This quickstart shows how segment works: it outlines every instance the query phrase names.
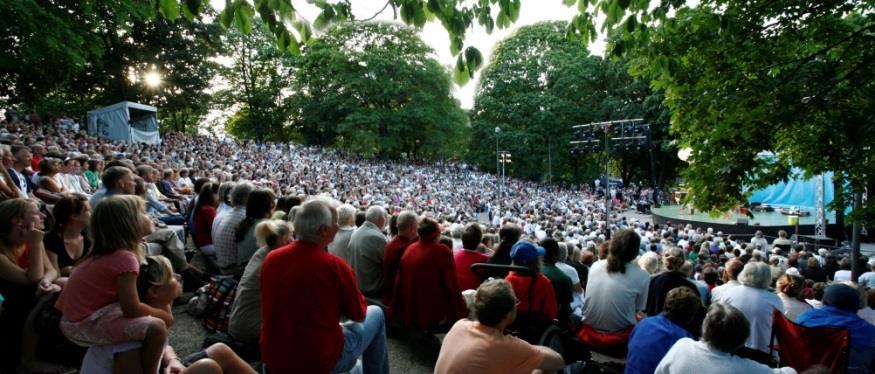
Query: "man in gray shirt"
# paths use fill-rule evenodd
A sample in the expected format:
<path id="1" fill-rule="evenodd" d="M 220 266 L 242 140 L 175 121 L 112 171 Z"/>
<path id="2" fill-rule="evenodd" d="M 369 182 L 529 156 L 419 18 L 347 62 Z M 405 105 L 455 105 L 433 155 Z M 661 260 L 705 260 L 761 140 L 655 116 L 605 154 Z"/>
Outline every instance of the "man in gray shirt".
<path id="1" fill-rule="evenodd" d="M 383 283 L 383 266 L 384 248 L 388 241 L 382 231 L 388 221 L 388 215 L 384 208 L 377 206 L 371 206 L 366 212 L 365 217 L 366 221 L 353 232 L 349 240 L 348 255 L 351 260 L 350 264 L 355 272 L 361 292 L 367 297 L 381 298 Z"/>
<path id="2" fill-rule="evenodd" d="M 356 229 L 355 222 L 356 209 L 352 205 L 344 204 L 337 209 L 338 215 L 338 222 L 340 228 L 333 242 L 328 247 L 328 251 L 344 260 L 347 264 L 354 268 L 352 262 L 349 250 L 350 239 L 355 229 Z"/>

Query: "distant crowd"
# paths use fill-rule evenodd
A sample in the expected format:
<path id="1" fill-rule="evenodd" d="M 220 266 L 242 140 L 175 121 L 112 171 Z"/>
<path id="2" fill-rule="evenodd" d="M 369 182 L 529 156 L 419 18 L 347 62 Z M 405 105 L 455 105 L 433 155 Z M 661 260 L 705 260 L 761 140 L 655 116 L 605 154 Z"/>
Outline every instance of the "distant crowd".
<path id="1" fill-rule="evenodd" d="M 848 353 L 841 370 L 870 373 L 875 361 L 875 260 L 849 257 L 792 242 L 784 232 L 771 241 L 756 231 L 750 238 L 732 237 L 705 227 L 654 225 L 617 214 L 652 194 L 645 188 L 560 187 L 510 179 L 503 181 L 461 163 L 418 164 L 362 159 L 335 151 L 289 144 L 225 141 L 181 134 L 164 134 L 160 145 L 114 143 L 87 135 L 61 118 L 47 123 L 16 120 L 0 121 L 0 317 L 1 372 L 135 372 L 256 372 L 252 364 L 268 372 L 389 372 L 386 326 L 445 335 L 435 372 L 482 372 L 581 371 L 587 364 L 589 350 L 621 358 L 626 372 L 740 372 L 794 372 L 784 357 L 805 353 L 775 346 L 771 333 L 779 316 L 809 329 L 833 327 L 848 331 Z M 165 341 L 175 320 L 171 308 L 184 291 L 196 291 L 202 300 L 225 300 L 201 311 L 217 343 L 183 359 Z M 539 346 L 539 338 L 552 327 L 559 332 L 558 347 Z M 853 281 L 849 270 L 854 260 L 873 270 Z M 205 261 L 204 269 L 191 264 L 194 253 Z M 613 214 L 606 217 L 605 192 Z"/>

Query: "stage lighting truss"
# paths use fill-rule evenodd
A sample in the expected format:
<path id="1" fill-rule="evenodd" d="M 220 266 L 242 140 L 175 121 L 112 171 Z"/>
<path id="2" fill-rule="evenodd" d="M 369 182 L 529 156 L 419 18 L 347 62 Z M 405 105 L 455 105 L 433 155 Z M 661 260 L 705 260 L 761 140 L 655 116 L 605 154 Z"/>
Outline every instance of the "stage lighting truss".
<path id="1" fill-rule="evenodd" d="M 572 154 L 596 153 L 603 151 L 618 153 L 626 153 L 647 151 L 650 146 L 650 125 L 641 119 L 622 120 L 592 123 L 572 127 L 574 140 L 570 142 Z M 609 142 L 606 147 L 605 141 Z"/>

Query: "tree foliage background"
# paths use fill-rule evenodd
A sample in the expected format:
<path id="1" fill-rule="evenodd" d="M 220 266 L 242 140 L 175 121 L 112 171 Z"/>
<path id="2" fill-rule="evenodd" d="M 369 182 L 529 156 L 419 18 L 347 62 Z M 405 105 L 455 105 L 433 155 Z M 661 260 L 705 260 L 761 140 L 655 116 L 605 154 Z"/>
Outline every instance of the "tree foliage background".
<path id="1" fill-rule="evenodd" d="M 838 175 L 836 207 L 840 217 L 849 199 L 840 191 L 861 193 L 868 186 L 871 194 L 875 175 L 871 147 L 875 138 L 875 3 L 864 1 L 835 1 L 803 2 L 785 1 L 705 1 L 695 8 L 680 8 L 675 17 L 646 33 L 628 34 L 620 43 L 632 58 L 635 74 L 653 81 L 653 86 L 666 92 L 665 102 L 672 112 L 672 129 L 682 144 L 692 149 L 691 162 L 683 173 L 692 190 L 691 202 L 700 208 L 720 210 L 730 209 L 746 201 L 746 192 L 790 177 L 792 167 L 801 168 L 806 177 L 833 170 Z M 856 219 L 872 222 L 872 205 L 857 208 Z"/>
<path id="2" fill-rule="evenodd" d="M 423 43 L 412 29 L 396 24 L 370 22 L 339 24 L 302 50 L 301 57 L 295 60 L 288 104 L 292 126 L 306 144 L 337 147 L 368 156 L 422 158 L 446 158 L 462 154 L 467 134 L 467 118 L 450 92 L 451 82 L 447 69 L 436 61 L 433 51 Z"/>
<path id="3" fill-rule="evenodd" d="M 174 21 L 155 17 L 157 11 L 146 1 L 94 1 L 47 0 L 43 1 L 0 1 L 0 16 L 9 21 L 0 25 L 0 47 L 5 53 L 0 59 L 0 96 L 7 105 L 19 105 L 38 112 L 63 113 L 79 113 L 123 100 L 135 101 L 160 106 L 159 117 L 164 126 L 181 131 L 194 131 L 197 124 L 209 108 L 208 96 L 205 91 L 219 66 L 209 59 L 221 53 L 222 45 L 219 40 L 222 30 L 219 25 L 203 21 L 203 17 L 216 15 L 210 8 L 202 6 L 198 9 L 200 16 Z M 146 86 L 141 80 L 135 81 L 130 78 L 154 70 L 163 76 L 162 84 L 156 88 Z"/>
<path id="4" fill-rule="evenodd" d="M 652 124 L 655 153 L 661 176 L 659 183 L 673 177 L 677 159 L 666 136 L 668 115 L 661 103 L 661 97 L 650 90 L 647 82 L 635 80 L 627 72 L 624 62 L 592 56 L 577 42 L 566 37 L 564 22 L 547 22 L 523 27 L 498 45 L 489 64 L 483 71 L 471 116 L 472 134 L 468 158 L 485 170 L 496 170 L 496 136 L 499 148 L 512 154 L 513 163 L 506 166 L 509 174 L 533 180 L 544 181 L 549 180 L 551 163 L 554 181 L 589 181 L 603 174 L 601 155 L 571 155 L 569 143 L 572 139 L 572 126 L 599 121 L 642 118 Z M 628 181 L 651 183 L 650 154 L 645 152 L 614 155 L 613 171 Z M 496 126 L 502 130 L 496 135 Z"/>

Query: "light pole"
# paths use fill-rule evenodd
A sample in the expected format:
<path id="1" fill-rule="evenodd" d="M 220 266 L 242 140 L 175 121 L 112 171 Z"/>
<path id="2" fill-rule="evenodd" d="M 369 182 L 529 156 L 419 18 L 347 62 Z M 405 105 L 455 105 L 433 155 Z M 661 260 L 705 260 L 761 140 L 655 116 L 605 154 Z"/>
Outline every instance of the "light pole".
<path id="1" fill-rule="evenodd" d="M 495 129 L 496 151 L 496 175 L 499 175 L 499 165 L 500 161 L 499 150 L 499 135 L 501 131 L 500 127 L 496 126 Z M 499 192 L 501 192 L 501 184 L 499 184 Z"/>
<path id="2" fill-rule="evenodd" d="M 548 182 L 552 184 L 552 137 L 548 134 L 547 138 L 548 142 Z M 542 121 L 544 121 L 545 113 L 545 108 L 540 105 L 539 110 L 542 115 Z"/>
<path id="3" fill-rule="evenodd" d="M 506 164 L 512 162 L 511 156 L 510 152 L 506 151 L 500 151 L 499 154 L 500 154 L 501 172 L 501 182 L 502 186 L 504 182 L 506 174 L 505 175 Z M 502 192 L 503 192 L 503 188 L 502 187 Z"/>

